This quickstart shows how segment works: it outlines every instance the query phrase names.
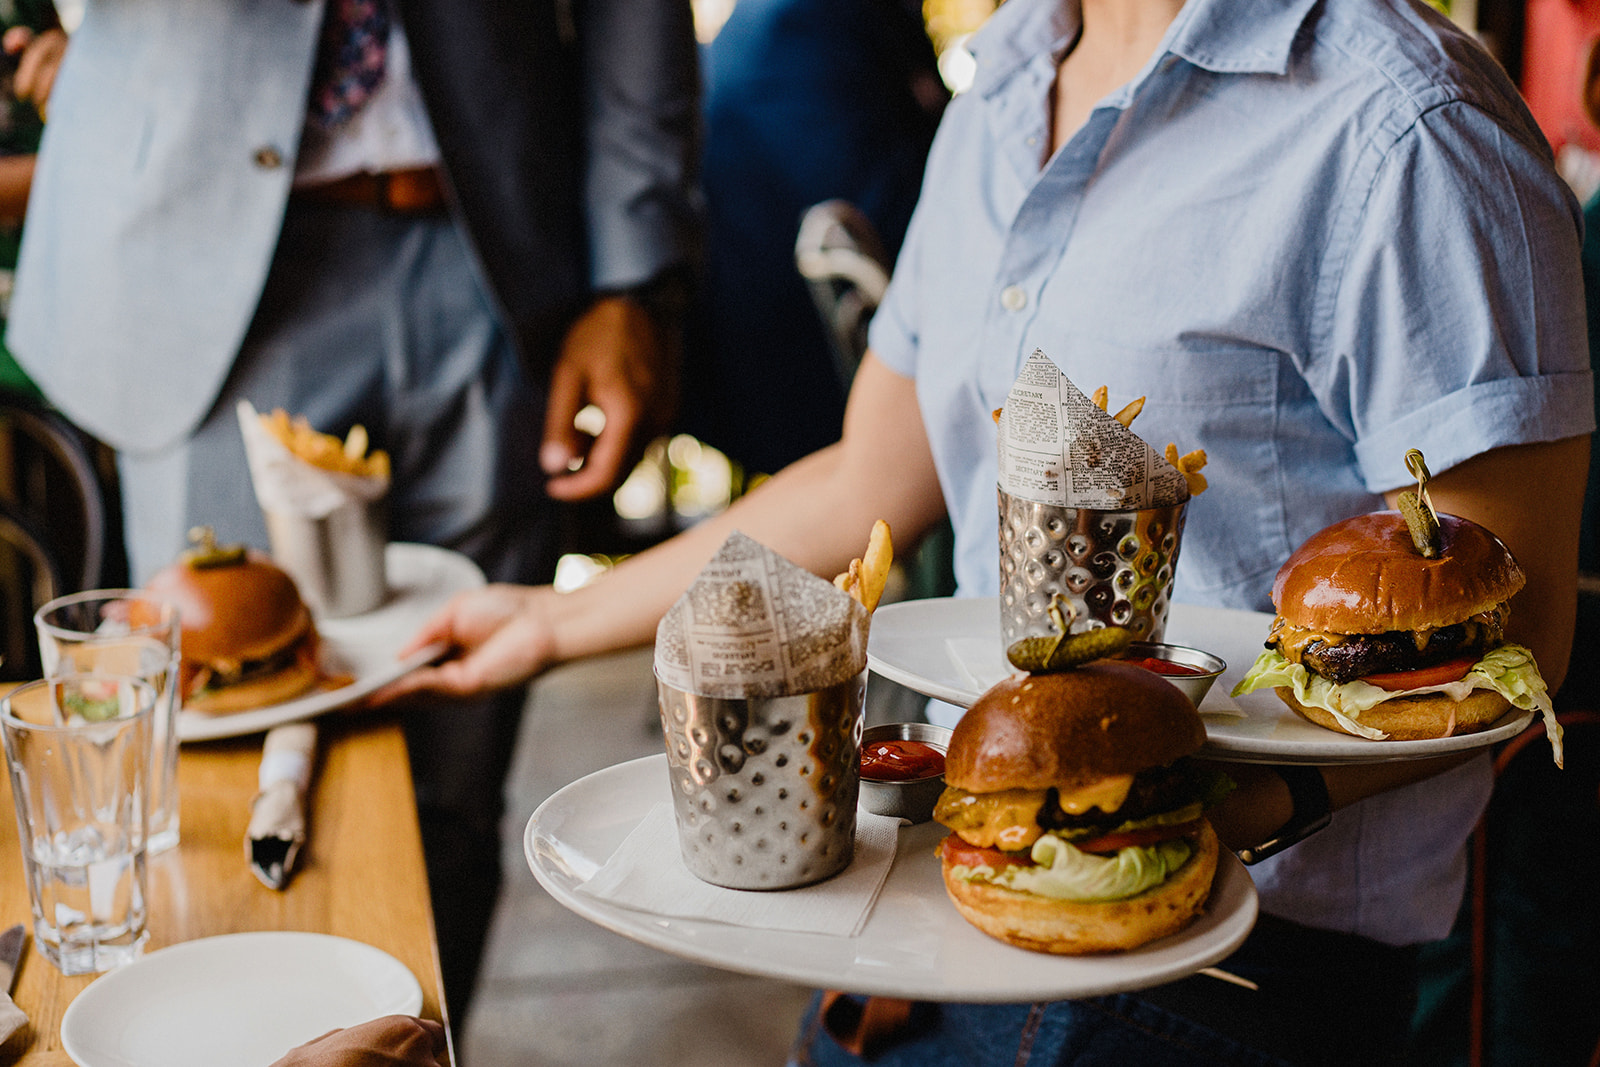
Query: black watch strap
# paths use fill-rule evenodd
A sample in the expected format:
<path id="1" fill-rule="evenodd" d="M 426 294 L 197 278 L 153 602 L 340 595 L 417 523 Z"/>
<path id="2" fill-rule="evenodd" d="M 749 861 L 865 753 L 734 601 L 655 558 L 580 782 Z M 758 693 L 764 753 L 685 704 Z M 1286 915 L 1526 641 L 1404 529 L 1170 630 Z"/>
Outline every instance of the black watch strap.
<path id="1" fill-rule="evenodd" d="M 1292 803 L 1292 813 L 1288 821 L 1268 840 L 1250 848 L 1241 849 L 1237 854 L 1244 864 L 1250 865 L 1276 854 L 1316 833 L 1329 824 L 1332 814 L 1331 800 L 1320 768 L 1316 766 L 1296 765 L 1275 765 L 1272 769 L 1283 780 L 1289 791 Z"/>

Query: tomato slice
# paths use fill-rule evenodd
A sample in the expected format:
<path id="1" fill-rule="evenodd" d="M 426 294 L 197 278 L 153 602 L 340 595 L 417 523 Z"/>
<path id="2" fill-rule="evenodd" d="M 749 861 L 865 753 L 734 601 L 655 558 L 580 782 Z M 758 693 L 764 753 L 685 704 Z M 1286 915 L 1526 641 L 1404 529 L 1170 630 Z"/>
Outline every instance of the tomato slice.
<path id="1" fill-rule="evenodd" d="M 958 834 L 952 833 L 943 840 L 940 847 L 941 857 L 952 864 L 970 867 L 988 866 L 998 870 L 1005 866 L 1034 866 L 1029 850 L 1009 852 L 998 849 L 977 846 L 965 841 Z"/>
<path id="2" fill-rule="evenodd" d="M 1364 675 L 1360 680 L 1387 690 L 1395 691 L 1447 684 L 1462 679 L 1478 661 L 1479 657 L 1473 656 L 1454 659 L 1433 666 L 1412 670 Z"/>
<path id="3" fill-rule="evenodd" d="M 1081 851 L 1096 853 L 1111 853 L 1126 847 L 1143 847 L 1173 838 L 1185 836 L 1198 832 L 1204 821 L 1202 817 L 1187 822 L 1163 826 L 1154 826 L 1107 834 L 1071 843 Z"/>

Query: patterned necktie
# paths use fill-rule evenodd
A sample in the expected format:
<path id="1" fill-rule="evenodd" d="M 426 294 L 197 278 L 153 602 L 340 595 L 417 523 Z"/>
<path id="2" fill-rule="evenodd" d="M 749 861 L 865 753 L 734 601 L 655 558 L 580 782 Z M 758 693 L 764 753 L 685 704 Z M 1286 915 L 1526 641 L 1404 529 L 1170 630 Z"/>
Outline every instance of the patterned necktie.
<path id="1" fill-rule="evenodd" d="M 310 121 L 322 129 L 330 130 L 347 122 L 383 81 L 390 21 L 386 0 L 328 0 L 312 78 L 312 89 L 308 111 Z"/>

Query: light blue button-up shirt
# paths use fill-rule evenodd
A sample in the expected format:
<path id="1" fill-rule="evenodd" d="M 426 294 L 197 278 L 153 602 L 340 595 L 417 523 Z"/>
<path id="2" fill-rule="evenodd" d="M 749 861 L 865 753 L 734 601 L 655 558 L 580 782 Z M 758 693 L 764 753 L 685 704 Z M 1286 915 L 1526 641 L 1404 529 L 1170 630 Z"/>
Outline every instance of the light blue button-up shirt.
<path id="1" fill-rule="evenodd" d="M 1077 4 L 1060 0 L 1008 0 L 974 40 L 977 81 L 946 110 L 914 221 L 870 337 L 878 358 L 913 379 L 957 538 L 956 577 L 965 595 L 995 595 L 998 583 L 994 421 L 1027 354 L 1040 347 L 1084 390 L 1109 385 L 1112 411 L 1141 394 L 1149 399 L 1133 428 L 1155 447 L 1205 448 L 1210 489 L 1191 503 L 1178 571 L 1176 599 L 1267 611 L 1274 572 L 1300 541 L 1332 521 L 1383 506 L 1380 493 L 1409 481 L 1402 456 L 1416 446 L 1436 473 L 1493 447 L 1583 435 L 1594 428 L 1579 261 L 1580 210 L 1551 167 L 1549 148 L 1498 65 L 1445 20 L 1401 0 L 1190 0 L 1143 71 L 1100 103 L 1074 137 L 1045 163 L 1056 64 L 1078 34 Z M 1462 845 L 1489 792 L 1489 771 L 1483 762 L 1345 810 L 1325 832 L 1253 872 L 1271 911 L 1400 943 L 1446 933 L 1464 877 Z"/>

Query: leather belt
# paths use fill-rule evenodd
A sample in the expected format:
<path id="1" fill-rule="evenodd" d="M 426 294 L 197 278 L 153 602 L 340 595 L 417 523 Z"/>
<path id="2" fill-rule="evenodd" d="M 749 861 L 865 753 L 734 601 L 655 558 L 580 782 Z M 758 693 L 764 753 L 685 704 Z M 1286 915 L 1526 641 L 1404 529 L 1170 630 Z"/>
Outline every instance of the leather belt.
<path id="1" fill-rule="evenodd" d="M 443 181 L 437 168 L 426 167 L 378 172 L 359 172 L 327 182 L 295 187 L 291 195 L 302 201 L 368 208 L 387 214 L 412 216 L 443 214 L 447 209 Z"/>

